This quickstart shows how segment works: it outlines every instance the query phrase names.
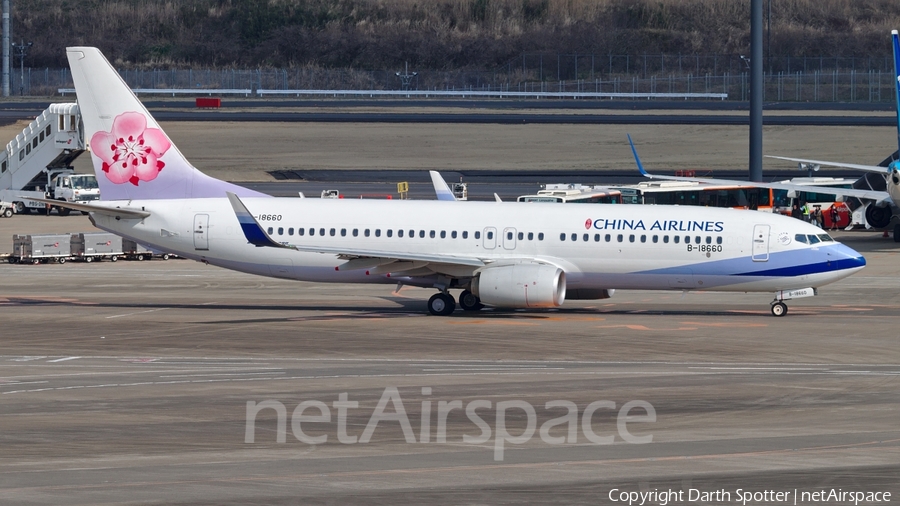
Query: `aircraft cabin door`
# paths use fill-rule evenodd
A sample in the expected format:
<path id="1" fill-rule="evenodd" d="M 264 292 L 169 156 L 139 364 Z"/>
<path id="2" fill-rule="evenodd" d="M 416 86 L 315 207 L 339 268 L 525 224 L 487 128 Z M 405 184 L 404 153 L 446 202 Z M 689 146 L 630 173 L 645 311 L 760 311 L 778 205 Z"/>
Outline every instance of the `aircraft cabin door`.
<path id="1" fill-rule="evenodd" d="M 509 250 L 514 250 L 516 247 L 516 239 L 517 241 L 516 232 L 517 232 L 515 228 L 505 228 L 503 232 L 503 245 L 504 249 Z"/>
<path id="2" fill-rule="evenodd" d="M 483 247 L 486 249 L 495 249 L 497 243 L 496 232 L 496 228 L 492 227 L 486 227 L 483 231 Z"/>
<path id="3" fill-rule="evenodd" d="M 770 226 L 758 224 L 754 226 L 752 242 L 752 260 L 756 262 L 763 262 L 768 261 L 769 255 L 769 236 Z"/>
<path id="4" fill-rule="evenodd" d="M 194 244 L 196 250 L 208 250 L 208 238 L 209 214 L 196 214 L 194 218 L 193 238 Z"/>

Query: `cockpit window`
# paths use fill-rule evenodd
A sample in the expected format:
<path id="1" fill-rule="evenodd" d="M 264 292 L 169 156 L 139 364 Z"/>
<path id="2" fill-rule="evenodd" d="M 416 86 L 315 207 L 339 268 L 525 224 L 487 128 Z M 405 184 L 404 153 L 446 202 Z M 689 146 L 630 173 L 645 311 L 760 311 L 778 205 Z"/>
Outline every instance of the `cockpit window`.
<path id="1" fill-rule="evenodd" d="M 822 241 L 820 242 L 834 242 L 834 240 L 830 235 L 826 234 L 820 234 L 816 236 Z"/>
<path id="2" fill-rule="evenodd" d="M 807 238 L 809 242 L 809 244 L 816 244 L 820 242 L 819 238 L 815 235 L 808 235 Z"/>
<path id="3" fill-rule="evenodd" d="M 805 234 L 796 234 L 795 237 L 795 241 L 800 243 L 804 243 L 804 244 L 808 243 L 807 239 Z"/>

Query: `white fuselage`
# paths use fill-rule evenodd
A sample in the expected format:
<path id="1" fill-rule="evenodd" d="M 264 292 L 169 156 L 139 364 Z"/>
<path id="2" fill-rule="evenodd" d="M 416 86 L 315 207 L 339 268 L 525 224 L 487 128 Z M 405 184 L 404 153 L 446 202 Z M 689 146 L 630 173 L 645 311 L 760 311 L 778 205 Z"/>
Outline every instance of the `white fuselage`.
<path id="1" fill-rule="evenodd" d="M 341 200 L 268 198 L 246 198 L 244 204 L 275 241 L 308 247 L 364 249 L 384 252 L 452 255 L 482 259 L 486 264 L 534 260 L 563 268 L 569 289 L 702 289 L 732 291 L 773 291 L 822 286 L 852 274 L 864 266 L 866 261 L 855 251 L 837 242 L 801 243 L 797 237 L 822 236 L 824 231 L 799 220 L 771 214 L 727 209 L 670 206 L 531 204 L 527 203 Z M 428 265 L 396 274 L 360 269 L 339 269 L 347 260 L 337 255 L 249 245 L 228 200 L 211 198 L 109 202 L 105 205 L 148 210 L 152 215 L 140 221 L 93 214 L 97 226 L 159 249 L 226 268 L 266 276 L 309 281 L 356 283 L 404 283 L 433 287 Z M 437 274 L 463 280 L 472 277 L 476 267 L 443 265 Z"/>

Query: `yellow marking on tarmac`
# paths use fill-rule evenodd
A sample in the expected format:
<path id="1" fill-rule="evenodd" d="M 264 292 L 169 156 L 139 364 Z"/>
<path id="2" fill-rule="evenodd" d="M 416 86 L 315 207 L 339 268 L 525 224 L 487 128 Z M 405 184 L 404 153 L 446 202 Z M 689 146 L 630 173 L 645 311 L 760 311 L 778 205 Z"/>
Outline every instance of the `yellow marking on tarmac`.
<path id="1" fill-rule="evenodd" d="M 768 327 L 769 325 L 765 323 L 746 323 L 724 322 L 715 322 L 711 323 L 705 322 L 697 322 L 686 321 L 682 322 L 678 322 L 684 325 L 691 325 L 711 327 L 732 327 L 747 328 Z"/>
<path id="2" fill-rule="evenodd" d="M 490 324 L 499 325 L 522 326 L 535 326 L 540 325 L 540 323 L 516 321 L 504 320 L 468 320 L 464 321 L 446 322 L 452 325 L 476 325 Z"/>
<path id="3" fill-rule="evenodd" d="M 689 331 L 698 330 L 698 327 L 689 327 L 667 328 L 651 328 L 641 325 L 628 324 L 626 325 L 613 325 L 599 326 L 595 328 L 604 328 L 608 329 L 619 328 L 626 328 L 630 330 L 653 331 Z"/>

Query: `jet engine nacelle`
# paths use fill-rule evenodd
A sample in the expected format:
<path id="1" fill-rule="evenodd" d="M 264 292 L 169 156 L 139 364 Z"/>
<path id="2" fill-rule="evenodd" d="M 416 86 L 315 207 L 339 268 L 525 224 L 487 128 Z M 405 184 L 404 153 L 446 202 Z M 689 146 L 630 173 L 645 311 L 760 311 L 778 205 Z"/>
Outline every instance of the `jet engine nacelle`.
<path id="1" fill-rule="evenodd" d="M 497 307 L 514 308 L 526 308 L 555 307 L 563 304 L 566 294 L 566 280 L 564 271 L 558 267 L 544 264 L 514 264 L 485 268 L 472 280 L 471 291 L 485 304 Z"/>
<path id="2" fill-rule="evenodd" d="M 880 207 L 872 203 L 867 205 L 865 212 L 865 217 L 868 224 L 873 228 L 882 229 L 889 226 L 893 213 L 890 205 Z"/>

